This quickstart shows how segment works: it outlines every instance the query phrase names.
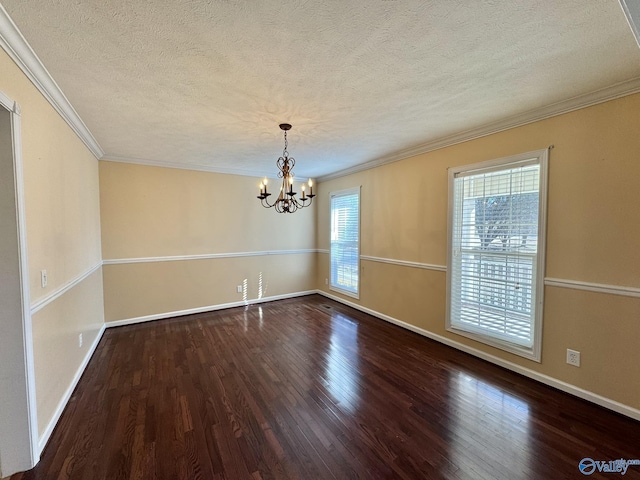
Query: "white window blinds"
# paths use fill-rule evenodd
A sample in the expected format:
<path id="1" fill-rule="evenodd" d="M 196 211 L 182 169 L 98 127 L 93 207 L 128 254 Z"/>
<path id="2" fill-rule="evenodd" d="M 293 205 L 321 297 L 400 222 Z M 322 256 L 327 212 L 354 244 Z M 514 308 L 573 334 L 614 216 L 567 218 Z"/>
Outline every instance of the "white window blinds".
<path id="1" fill-rule="evenodd" d="M 352 296 L 358 296 L 359 285 L 359 208 L 360 192 L 358 188 L 331 193 L 331 229 L 330 252 L 330 288 Z"/>
<path id="2" fill-rule="evenodd" d="M 449 327 L 532 350 L 536 339 L 536 322 L 542 312 L 537 311 L 536 295 L 541 295 L 542 285 L 538 276 L 541 239 L 539 225 L 541 202 L 541 163 L 539 157 L 501 163 L 492 162 L 487 166 L 468 167 L 451 174 L 450 251 L 449 294 Z"/>

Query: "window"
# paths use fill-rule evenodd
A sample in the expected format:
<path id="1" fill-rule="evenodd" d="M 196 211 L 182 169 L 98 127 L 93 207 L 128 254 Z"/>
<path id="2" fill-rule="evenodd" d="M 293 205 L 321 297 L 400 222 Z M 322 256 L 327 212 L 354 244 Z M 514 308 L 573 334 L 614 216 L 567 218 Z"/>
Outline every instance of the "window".
<path id="1" fill-rule="evenodd" d="M 359 292 L 359 219 L 360 187 L 331 193 L 331 228 L 330 251 L 330 289 L 358 298 Z"/>
<path id="2" fill-rule="evenodd" d="M 447 319 L 447 329 L 517 354 L 540 361 L 546 210 L 547 149 L 449 170 L 449 203 Z"/>

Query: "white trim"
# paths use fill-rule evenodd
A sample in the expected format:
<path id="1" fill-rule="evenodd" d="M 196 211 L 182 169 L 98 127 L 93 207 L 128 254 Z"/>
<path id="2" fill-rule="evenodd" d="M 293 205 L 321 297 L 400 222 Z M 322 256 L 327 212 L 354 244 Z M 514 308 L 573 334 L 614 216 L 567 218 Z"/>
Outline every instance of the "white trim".
<path id="1" fill-rule="evenodd" d="M 13 112 L 18 114 L 19 116 L 20 112 L 16 111 L 17 105 L 14 101 L 1 91 L 0 92 L 0 105 L 10 112 Z"/>
<path id="2" fill-rule="evenodd" d="M 410 267 L 430 270 L 447 272 L 447 265 L 440 265 L 430 264 L 408 261 L 377 257 L 364 255 L 360 255 L 360 259 L 365 260 L 382 263 L 392 264 L 397 265 Z"/>
<path id="3" fill-rule="evenodd" d="M 98 332 L 94 341 L 88 350 L 81 364 L 78 368 L 70 384 L 64 393 L 58 404 L 56 409 L 49 423 L 43 432 L 38 442 L 38 454 L 40 455 L 47 443 L 64 410 L 67 405 L 70 398 L 86 368 L 96 349 L 101 339 L 106 328 L 106 324 L 102 324 L 100 329 Z"/>
<path id="4" fill-rule="evenodd" d="M 537 150 L 462 166 L 458 166 L 448 169 L 447 266 L 453 265 L 453 256 L 454 182 L 458 176 L 465 176 L 469 172 L 474 173 L 507 169 L 516 166 L 524 166 L 530 163 L 539 164 L 539 185 L 538 196 L 539 200 L 538 219 L 538 244 L 535 270 L 536 274 L 534 316 L 532 345 L 530 347 L 508 342 L 502 339 L 459 325 L 453 325 L 451 317 L 452 278 L 454 273 L 451 269 L 447 269 L 445 327 L 447 331 L 470 338 L 474 340 L 537 362 L 541 362 L 542 348 L 542 336 L 545 262 L 548 170 L 548 158 L 549 148 Z"/>
<path id="5" fill-rule="evenodd" d="M 141 165 L 148 166 L 198 171 L 211 173 L 226 174 L 254 177 L 258 177 L 277 178 L 273 171 L 249 171 L 241 169 L 218 167 L 196 164 L 190 164 L 175 162 L 169 162 L 113 155 L 106 154 L 99 159 L 101 161 Z"/>
<path id="6" fill-rule="evenodd" d="M 244 301 L 240 301 L 194 308 L 176 311 L 148 315 L 144 316 L 106 322 L 106 327 L 109 328 L 122 326 L 146 322 L 170 318 L 219 310 L 244 306 L 304 296 L 315 294 L 317 290 L 302 291 L 266 297 Z"/>
<path id="7" fill-rule="evenodd" d="M 546 277 L 545 280 L 545 285 L 562 288 L 566 288 L 586 291 L 609 294 L 629 297 L 640 298 L 640 288 L 614 285 L 585 282 L 579 281 Z"/>
<path id="8" fill-rule="evenodd" d="M 495 167 L 500 167 L 523 166 L 530 163 L 535 164 L 542 163 L 542 158 L 548 158 L 548 148 L 541 149 L 522 153 L 479 162 L 467 165 L 452 167 L 448 168 L 449 174 L 458 177 L 458 174 L 469 171 L 474 174 L 481 170 L 485 171 L 489 169 L 495 169 Z"/>
<path id="9" fill-rule="evenodd" d="M 30 446 L 30 458 L 32 466 L 36 465 L 40 458 L 40 452 L 37 448 L 38 432 L 36 390 L 35 367 L 33 345 L 32 320 L 30 309 L 30 288 L 28 254 L 26 231 L 26 218 L 23 169 L 22 148 L 20 107 L 17 102 L 13 102 L 3 94 L 3 103 L 11 104 L 10 114 L 13 146 L 14 180 L 16 200 L 16 216 L 18 231 L 18 239 L 21 298 L 21 304 L 23 327 L 23 341 L 25 368 L 25 376 L 27 389 L 26 396 L 28 415 L 27 421 L 29 430 Z M 0 4 L 0 23 L 1 19 L 2 8 Z"/>
<path id="10" fill-rule="evenodd" d="M 477 357 L 494 364 L 512 371 L 539 382 L 621 414 L 640 421 L 640 410 L 576 386 L 503 359 L 466 345 L 415 326 L 392 317 L 333 295 L 319 289 L 317 293 L 383 320 L 419 334 L 443 344 Z"/>
<path id="11" fill-rule="evenodd" d="M 359 299 L 359 292 L 353 292 L 331 285 L 329 282 L 329 289 L 336 292 L 341 294 L 347 296 L 357 299 Z M 358 283 L 359 284 L 360 283 L 360 279 L 359 278 Z"/>
<path id="12" fill-rule="evenodd" d="M 81 139 L 97 159 L 111 161 L 219 173 L 224 173 L 257 177 L 270 175 L 267 171 L 262 174 L 242 170 L 210 167 L 203 165 L 185 165 L 175 162 L 167 162 L 112 155 L 107 156 L 64 94 L 19 30 L 0 3 L 0 45 Z M 404 159 L 527 124 L 640 92 L 640 77 L 639 77 L 520 114 L 441 138 L 345 169 L 318 178 L 317 182 L 322 182 Z M 637 41 L 640 46 L 640 40 L 625 0 L 619 0 L 621 6 Z"/>
<path id="13" fill-rule="evenodd" d="M 108 259 L 101 262 L 105 265 L 130 264 L 133 263 L 147 263 L 173 261 L 178 261 L 229 258 L 276 255 L 287 255 L 298 254 L 315 253 L 317 249 L 299 249 L 295 250 L 275 250 L 265 251 L 243 252 L 224 253 L 170 256 L 143 257 L 135 258 Z"/>
<path id="14" fill-rule="evenodd" d="M 640 92 L 640 76 L 636 78 L 552 104 L 501 120 L 441 138 L 351 167 L 318 178 L 317 182 L 323 182 L 398 161 L 503 131 L 542 120 Z"/>
<path id="15" fill-rule="evenodd" d="M 539 193 L 538 197 L 539 203 L 537 260 L 536 273 L 536 302 L 537 304 L 534 331 L 534 339 L 533 348 L 536 361 L 541 362 L 542 351 L 544 316 L 544 304 L 546 265 L 547 224 L 548 206 L 548 191 L 549 151 L 551 146 L 542 150 L 538 151 L 540 168 Z"/>
<path id="16" fill-rule="evenodd" d="M 640 298 L 640 288 L 609 284 L 593 283 L 574 280 L 546 277 L 544 279 L 544 285 L 548 286 L 586 291 L 638 298 Z M 403 266 L 427 269 L 447 272 L 447 265 L 428 264 L 385 258 L 361 255 L 360 259 Z M 329 250 L 325 249 L 317 249 L 317 253 L 329 254 Z"/>
<path id="17" fill-rule="evenodd" d="M 360 186 L 329 192 L 329 214 L 330 218 L 329 241 L 329 245 L 331 245 L 331 232 L 333 221 L 332 208 L 333 210 L 332 202 L 333 198 L 358 194 L 358 222 L 357 263 L 358 281 L 356 291 L 354 292 L 342 288 L 338 285 L 334 286 L 332 282 L 333 278 L 331 266 L 333 263 L 330 255 L 329 276 L 329 289 L 353 298 L 359 299 L 361 280 L 361 230 L 362 217 L 361 213 L 362 207 L 362 185 L 358 185 Z M 331 256 L 331 249 L 329 249 L 329 253 Z"/>
<path id="18" fill-rule="evenodd" d="M 316 251 L 317 253 L 330 254 L 330 250 L 328 249 L 316 249 Z"/>
<path id="19" fill-rule="evenodd" d="M 31 314 L 34 314 L 64 294 L 77 285 L 97 270 L 102 267 L 102 260 L 88 270 L 58 288 L 50 294 L 34 303 L 31 306 Z"/>
<path id="20" fill-rule="evenodd" d="M 0 45 L 66 122 L 78 136 L 97 159 L 103 156 L 104 152 L 76 111 L 19 30 L 2 5 L 0 3 Z"/>
<path id="21" fill-rule="evenodd" d="M 359 186 L 329 192 L 329 196 L 330 198 L 343 196 L 352 195 L 357 193 L 359 196 L 361 193 L 361 185 L 359 185 Z"/>
<path id="22" fill-rule="evenodd" d="M 640 48 L 640 24 L 640 8 L 636 4 L 633 8 L 633 13 L 629 7 L 629 0 L 619 0 L 620 5 L 624 13 L 638 45 Z"/>

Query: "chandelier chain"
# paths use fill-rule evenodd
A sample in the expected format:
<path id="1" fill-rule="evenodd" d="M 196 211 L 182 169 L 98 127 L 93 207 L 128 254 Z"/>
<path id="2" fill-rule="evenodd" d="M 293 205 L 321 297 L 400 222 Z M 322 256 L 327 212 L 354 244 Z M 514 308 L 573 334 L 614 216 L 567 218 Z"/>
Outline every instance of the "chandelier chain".
<path id="1" fill-rule="evenodd" d="M 284 144 L 283 157 L 287 158 L 288 156 L 288 145 L 287 132 L 285 129 L 284 134 Z"/>

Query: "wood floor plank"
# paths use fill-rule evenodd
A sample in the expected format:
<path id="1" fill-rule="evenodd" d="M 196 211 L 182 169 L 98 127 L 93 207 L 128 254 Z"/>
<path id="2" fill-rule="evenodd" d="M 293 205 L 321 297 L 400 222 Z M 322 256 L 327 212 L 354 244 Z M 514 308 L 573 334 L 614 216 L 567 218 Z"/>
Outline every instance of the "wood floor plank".
<path id="1" fill-rule="evenodd" d="M 640 423 L 627 418 L 314 294 L 306 297 L 115 328 L 107 330 L 54 431 L 37 467 L 14 476 L 13 480 L 66 479 L 72 480 L 101 479 L 304 479 L 543 479 L 582 478 L 577 465 L 585 456 L 598 460 L 635 459 L 640 457 Z M 640 466 L 630 466 L 624 478 L 640 479 Z M 611 478 L 611 474 L 595 472 L 590 478 Z"/>

